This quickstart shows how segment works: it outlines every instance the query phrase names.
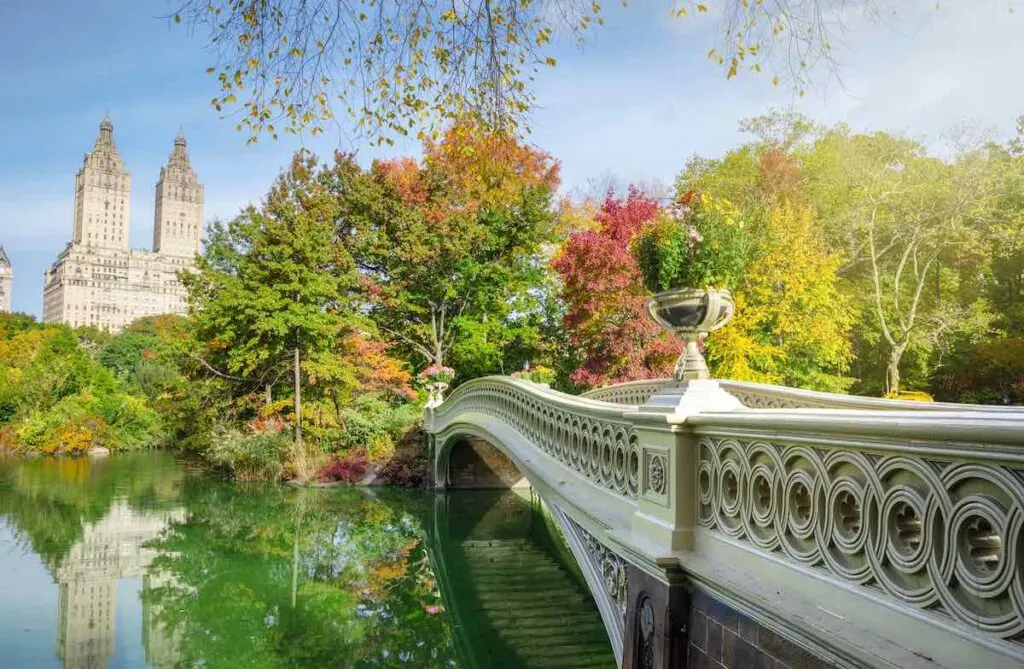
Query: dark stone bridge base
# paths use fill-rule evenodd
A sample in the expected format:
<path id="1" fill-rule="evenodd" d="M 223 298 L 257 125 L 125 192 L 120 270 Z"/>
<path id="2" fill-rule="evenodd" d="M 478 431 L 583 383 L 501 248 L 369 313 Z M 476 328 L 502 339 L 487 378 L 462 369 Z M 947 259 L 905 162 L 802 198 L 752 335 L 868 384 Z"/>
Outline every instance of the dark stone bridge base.
<path id="1" fill-rule="evenodd" d="M 817 657 L 796 643 L 756 622 L 699 590 L 683 584 L 666 585 L 633 567 L 629 567 L 629 606 L 627 611 L 622 668 L 628 669 L 836 669 L 834 665 Z"/>
<path id="2" fill-rule="evenodd" d="M 447 487 L 451 489 L 505 489 L 523 487 L 529 487 L 529 483 L 515 463 L 497 448 L 483 439 L 467 437 L 454 444 L 450 454 Z"/>

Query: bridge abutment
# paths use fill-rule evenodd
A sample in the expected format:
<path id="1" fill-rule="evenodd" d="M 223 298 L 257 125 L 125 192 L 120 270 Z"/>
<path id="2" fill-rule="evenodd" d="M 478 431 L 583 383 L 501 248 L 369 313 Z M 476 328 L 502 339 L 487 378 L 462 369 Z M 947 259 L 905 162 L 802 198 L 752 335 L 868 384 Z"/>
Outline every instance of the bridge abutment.
<path id="1" fill-rule="evenodd" d="M 448 479 L 445 487 L 452 489 L 495 489 L 530 488 L 529 482 L 516 464 L 496 447 L 485 440 L 474 437 L 464 437 L 452 446 L 448 464 Z"/>
<path id="2" fill-rule="evenodd" d="M 629 600 L 627 608 L 622 669 L 674 669 L 687 667 L 688 623 L 691 607 L 689 594 L 683 583 L 667 584 L 631 565 L 627 567 Z"/>

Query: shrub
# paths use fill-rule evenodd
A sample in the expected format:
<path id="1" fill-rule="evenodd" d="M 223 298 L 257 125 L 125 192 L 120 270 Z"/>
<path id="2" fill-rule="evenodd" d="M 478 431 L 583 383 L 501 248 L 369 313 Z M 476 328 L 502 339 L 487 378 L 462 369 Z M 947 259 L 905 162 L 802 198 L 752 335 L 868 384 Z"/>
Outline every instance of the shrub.
<path id="1" fill-rule="evenodd" d="M 243 481 L 266 480 L 278 480 L 283 470 L 282 457 L 287 451 L 291 443 L 290 437 L 284 432 L 267 431 L 260 433 L 245 433 L 238 430 L 220 428 L 215 430 L 213 438 L 206 451 L 206 456 L 213 464 L 218 465 L 229 471 L 235 479 Z"/>
<path id="2" fill-rule="evenodd" d="M 50 455 L 64 453 L 71 454 L 82 453 L 94 445 L 103 445 L 116 449 L 121 445 L 114 439 L 110 427 L 98 409 L 97 399 L 89 390 L 64 397 L 50 408 L 33 410 L 22 419 L 15 432 L 21 449 Z"/>
<path id="3" fill-rule="evenodd" d="M 392 454 L 394 447 L 411 426 L 417 424 L 423 415 L 417 405 L 406 403 L 393 405 L 374 395 L 366 395 L 357 399 L 353 405 L 342 410 L 343 425 L 338 434 L 334 450 L 343 451 L 360 448 L 366 448 L 370 458 L 374 460 L 386 459 Z"/>
<path id="4" fill-rule="evenodd" d="M 390 486 L 413 487 L 424 488 L 430 477 L 430 468 L 431 464 L 425 446 L 425 435 L 421 429 L 414 429 L 408 431 L 399 444 L 394 454 L 381 468 L 379 472 L 380 481 Z"/>
<path id="5" fill-rule="evenodd" d="M 661 215 L 643 228 L 634 240 L 632 250 L 648 290 L 655 293 L 670 290 L 688 288 L 709 288 L 728 289 L 736 286 L 742 276 L 750 245 L 743 221 L 738 210 L 725 200 L 713 199 L 706 195 L 697 197 L 691 195 L 683 200 L 671 213 Z"/>
<path id="6" fill-rule="evenodd" d="M 320 470 L 316 476 L 317 480 L 324 481 L 337 481 L 349 483 L 357 483 L 365 474 L 369 465 L 366 449 L 354 449 L 343 456 L 333 461 Z"/>

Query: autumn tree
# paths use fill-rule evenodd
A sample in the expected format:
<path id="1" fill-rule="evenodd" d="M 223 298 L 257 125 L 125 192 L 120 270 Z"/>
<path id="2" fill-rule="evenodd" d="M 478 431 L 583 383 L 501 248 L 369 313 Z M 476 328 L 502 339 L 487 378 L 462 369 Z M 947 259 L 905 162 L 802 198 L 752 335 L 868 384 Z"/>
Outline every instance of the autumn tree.
<path id="1" fill-rule="evenodd" d="M 533 80 L 539 69 L 555 66 L 554 46 L 559 37 L 581 42 L 608 14 L 598 1 L 570 0 L 554 3 L 535 0 L 486 0 L 464 3 L 358 0 L 264 0 L 178 0 L 170 18 L 206 33 L 218 62 L 207 71 L 217 77 L 221 92 L 211 101 L 216 110 L 235 110 L 239 129 L 248 132 L 251 138 L 310 128 L 316 135 L 330 119 L 346 115 L 354 127 L 377 141 L 391 141 L 395 135 L 433 136 L 453 119 L 471 115 L 492 128 L 516 131 L 534 104 Z M 832 11 L 827 0 L 758 2 L 743 0 L 673 0 L 664 7 L 673 17 L 712 16 L 721 39 L 707 57 L 730 78 L 744 71 L 773 70 L 773 80 L 802 93 L 812 73 L 824 63 L 826 70 L 834 68 L 833 45 L 849 13 Z M 857 0 L 845 9 L 874 17 L 878 0 Z"/>
<path id="2" fill-rule="evenodd" d="M 846 374 L 853 356 L 850 335 L 856 311 L 849 297 L 840 291 L 838 271 L 843 257 L 826 247 L 811 211 L 783 201 L 771 209 L 766 219 L 756 230 L 756 249 L 735 296 L 736 316 L 732 322 L 712 335 L 709 342 L 709 361 L 718 377 L 837 392 L 847 389 L 852 381 Z"/>
<path id="3" fill-rule="evenodd" d="M 349 158 L 340 156 L 332 188 L 343 203 L 345 224 L 355 230 L 348 244 L 362 272 L 372 319 L 412 361 L 454 365 L 461 375 L 471 376 L 502 371 L 508 347 L 536 338 L 537 295 L 532 291 L 544 280 L 543 246 L 551 240 L 555 221 L 551 195 L 558 182 L 558 165 L 543 153 L 519 143 L 510 133 L 493 132 L 473 123 L 454 126 L 440 143 L 427 143 L 422 163 L 407 159 L 377 162 L 364 172 Z"/>
<path id="4" fill-rule="evenodd" d="M 644 224 L 654 219 L 659 211 L 659 204 L 633 187 L 624 200 L 608 195 L 596 216 L 594 229 L 571 232 L 552 264 L 562 282 L 561 295 L 566 304 L 565 327 L 569 333 L 568 337 L 582 359 L 582 363 L 571 376 L 572 383 L 588 387 L 646 378 L 662 378 L 671 375 L 674 363 L 681 350 L 680 344 L 650 319 L 644 306 L 647 295 L 642 285 L 640 270 L 629 249 L 630 242 Z"/>

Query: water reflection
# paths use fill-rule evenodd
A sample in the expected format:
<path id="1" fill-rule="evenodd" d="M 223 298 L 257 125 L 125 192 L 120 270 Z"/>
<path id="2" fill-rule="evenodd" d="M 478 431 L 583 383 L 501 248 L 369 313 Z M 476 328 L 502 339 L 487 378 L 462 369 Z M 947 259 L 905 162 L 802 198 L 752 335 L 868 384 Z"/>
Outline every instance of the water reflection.
<path id="1" fill-rule="evenodd" d="M 530 495 L 457 493 L 448 497 L 394 490 L 314 490 L 277 486 L 242 486 L 212 482 L 160 453 L 90 463 L 85 460 L 0 460 L 0 593 L 0 650 L 3 666 L 86 668 L 113 667 L 472 667 L 615 666 L 596 610 L 565 551 Z"/>
<path id="2" fill-rule="evenodd" d="M 99 521 L 84 527 L 82 538 L 74 544 L 56 571 L 55 577 L 59 587 L 58 616 L 59 623 L 58 654 L 66 669 L 83 669 L 105 666 L 115 652 L 116 615 L 118 583 L 124 579 L 143 577 L 158 552 L 147 543 L 163 534 L 171 522 L 184 520 L 183 508 L 160 513 L 133 510 L 125 500 L 119 499 L 112 504 L 107 514 Z M 143 622 L 143 644 L 148 662 L 154 667 L 173 667 L 177 660 L 177 644 L 181 636 L 169 631 L 160 622 L 159 610 L 155 611 L 150 598 L 144 596 L 142 612 Z M 146 576 L 144 591 L 151 589 L 154 583 L 170 578 L 159 575 L 154 577 Z"/>

